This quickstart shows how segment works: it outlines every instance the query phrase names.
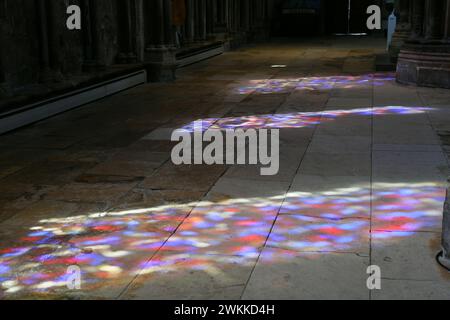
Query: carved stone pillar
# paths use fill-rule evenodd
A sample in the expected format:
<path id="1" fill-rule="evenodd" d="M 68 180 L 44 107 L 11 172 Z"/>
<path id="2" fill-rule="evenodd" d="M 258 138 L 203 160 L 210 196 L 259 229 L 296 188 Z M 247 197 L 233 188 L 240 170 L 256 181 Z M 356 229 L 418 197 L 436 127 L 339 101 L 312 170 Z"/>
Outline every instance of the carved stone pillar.
<path id="1" fill-rule="evenodd" d="M 6 95 L 6 76 L 4 70 L 3 59 L 3 55 L 1 51 L 0 52 L 0 97 Z M 0 33 L 0 41 L 2 41 L 2 38 Z M 0 31 L 1 33 L 1 29 Z"/>
<path id="2" fill-rule="evenodd" d="M 201 0 L 194 0 L 194 27 L 195 25 L 194 34 L 194 41 L 200 41 L 202 40 L 201 31 L 202 28 L 201 23 Z"/>
<path id="3" fill-rule="evenodd" d="M 104 70 L 106 66 L 106 46 L 103 42 L 104 31 L 101 26 L 102 11 L 99 7 L 99 0 L 83 0 L 82 5 L 83 23 L 84 53 L 84 70 L 89 72 L 92 71 Z"/>
<path id="4" fill-rule="evenodd" d="M 241 30 L 245 33 L 249 31 L 249 25 L 250 21 L 249 20 L 250 16 L 248 15 L 250 14 L 249 9 L 250 11 L 249 4 L 249 0 L 242 0 L 240 1 L 241 7 L 240 6 L 241 12 L 240 11 L 241 16 Z"/>
<path id="5" fill-rule="evenodd" d="M 189 44 L 190 43 L 194 41 L 195 33 L 195 5 L 194 0 L 187 0 L 186 7 L 187 11 L 186 28 L 186 40 Z"/>
<path id="6" fill-rule="evenodd" d="M 175 30 L 174 25 L 172 21 L 172 2 L 171 0 L 169 1 L 164 1 L 164 9 L 163 13 L 164 19 L 163 18 L 164 28 L 164 42 L 165 46 L 172 47 L 176 46 L 175 45 Z"/>
<path id="7" fill-rule="evenodd" d="M 444 27 L 444 4 L 444 0 L 426 0 L 426 8 L 425 31 L 425 39 L 430 40 L 434 40 L 441 39 L 443 35 Z"/>
<path id="8" fill-rule="evenodd" d="M 41 67 L 39 79 L 42 82 L 47 82 L 52 79 L 50 65 L 49 40 L 48 36 L 49 32 L 48 25 L 48 11 L 47 0 L 37 0 L 36 4 L 37 8 L 38 19 L 39 45 L 40 69 Z"/>
<path id="9" fill-rule="evenodd" d="M 91 8 L 91 0 L 82 0 L 82 15 L 83 26 L 82 30 L 83 34 L 83 42 L 84 60 L 83 65 L 84 63 L 84 69 L 90 69 L 95 63 L 95 58 L 93 41 L 92 30 L 92 26 L 91 15 L 92 17 Z"/>
<path id="10" fill-rule="evenodd" d="M 410 40 L 405 43 L 400 52 L 397 67 L 397 81 L 401 83 L 433 87 L 450 88 L 450 44 L 443 41 L 445 24 L 443 19 L 445 6 L 443 0 L 427 0 L 425 5 L 425 1 L 415 0 L 414 3 L 413 26 L 413 35 Z M 424 8 L 426 8 L 426 14 L 424 14 Z"/>
<path id="11" fill-rule="evenodd" d="M 230 0 L 223 0 L 224 2 L 224 15 L 224 22 L 226 31 L 230 32 L 230 20 L 229 16 L 230 8 Z"/>
<path id="12" fill-rule="evenodd" d="M 443 255 L 439 259 L 441 264 L 450 270 L 450 186 L 447 192 L 447 197 L 444 209 L 443 226 L 442 237 L 442 241 Z M 443 42 L 448 45 L 450 42 L 450 0 L 446 0 L 445 7 L 445 11 L 444 36 Z"/>
<path id="13" fill-rule="evenodd" d="M 197 22 L 198 26 L 197 31 L 197 40 L 202 41 L 206 40 L 207 34 L 207 16 L 206 18 L 207 13 L 206 0 L 196 0 L 198 1 Z"/>
<path id="14" fill-rule="evenodd" d="M 154 6 L 154 10 L 155 10 L 152 18 L 153 18 L 155 22 L 153 25 L 155 28 L 155 37 L 153 43 L 157 46 L 164 46 L 165 25 L 164 20 L 164 1 L 166 0 L 153 0 L 155 1 Z"/>
<path id="15" fill-rule="evenodd" d="M 399 52 L 401 47 L 404 43 L 411 35 L 411 18 L 410 20 L 411 5 L 410 7 L 411 1 L 409 0 L 398 0 L 396 3 L 396 11 L 399 15 L 396 31 L 393 35 L 391 44 L 389 50 L 389 54 L 391 61 L 396 62 L 398 57 Z"/>
<path id="16" fill-rule="evenodd" d="M 214 32 L 214 28 L 216 20 L 216 0 L 208 0 L 210 1 L 206 1 L 206 16 L 205 14 L 206 20 L 206 36 L 207 38 L 211 38 L 213 36 Z"/>
<path id="17" fill-rule="evenodd" d="M 443 228 L 442 239 L 442 246 L 443 252 L 442 256 L 439 257 L 440 263 L 448 269 L 450 269 L 450 203 L 449 194 L 450 188 L 448 192 L 447 190 L 447 199 L 444 208 Z"/>
<path id="18" fill-rule="evenodd" d="M 267 40 L 269 37 L 269 27 L 267 21 L 267 5 L 266 0 L 261 0 L 259 1 L 255 1 L 254 9 L 254 35 L 253 35 L 255 40 Z M 325 1 L 321 1 L 321 5 L 323 6 L 325 5 Z M 326 15 L 323 15 L 324 20 Z"/>
<path id="19" fill-rule="evenodd" d="M 155 0 L 148 4 L 149 6 L 148 18 L 155 22 L 151 25 L 155 28 L 153 35 L 149 40 L 149 44 L 146 49 L 145 56 L 145 62 L 147 69 L 149 81 L 171 81 L 175 80 L 175 75 L 177 66 L 176 57 L 176 48 L 174 44 L 174 29 L 172 23 L 172 15 L 171 0 Z"/>
<path id="20" fill-rule="evenodd" d="M 417 40 L 423 37 L 424 33 L 423 34 L 424 28 L 425 6 L 425 0 L 413 0 L 412 2 L 413 6 L 412 13 L 412 31 L 410 39 L 413 40 Z"/>
<path id="21" fill-rule="evenodd" d="M 144 61 L 145 41 L 145 34 L 144 27 L 145 23 L 144 14 L 144 0 L 134 0 L 135 24 L 135 35 L 134 33 L 135 41 L 135 51 L 137 59 L 140 62 Z"/>
<path id="22" fill-rule="evenodd" d="M 137 56 L 135 48 L 136 47 L 134 35 L 136 32 L 135 28 L 136 26 L 135 22 L 136 18 L 135 1 L 133 0 L 122 0 L 119 2 L 118 13 L 120 25 L 119 31 L 120 51 L 118 58 L 119 63 L 135 63 L 137 60 Z"/>
<path id="23" fill-rule="evenodd" d="M 445 15 L 445 22 L 444 37 L 444 41 L 449 42 L 450 42 L 450 0 L 448 0 L 446 1 L 445 10 L 446 14 Z"/>
<path id="24" fill-rule="evenodd" d="M 9 89 L 7 83 L 5 68 L 4 63 L 4 54 L 3 50 L 4 46 L 0 46 L 0 97 L 4 97 L 8 95 L 10 90 Z M 4 36 L 5 31 L 3 26 L 4 24 L 4 20 L 6 17 L 7 12 L 6 11 L 6 0 L 0 0 L 0 43 L 5 43 Z"/>

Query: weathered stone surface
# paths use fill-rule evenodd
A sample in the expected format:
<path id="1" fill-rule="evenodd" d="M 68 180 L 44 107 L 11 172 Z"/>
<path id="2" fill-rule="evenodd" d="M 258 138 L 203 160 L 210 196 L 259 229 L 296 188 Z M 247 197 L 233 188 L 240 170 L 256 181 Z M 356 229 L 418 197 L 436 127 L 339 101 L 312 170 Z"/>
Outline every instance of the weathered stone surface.
<path id="1" fill-rule="evenodd" d="M 49 162 L 42 162 L 36 163 L 21 170 L 16 173 L 4 178 L 4 183 L 17 183 L 43 185 L 63 185 L 74 180 L 79 175 L 86 171 L 95 165 L 95 163 L 84 162 L 56 161 L 51 161 Z"/>
<path id="2" fill-rule="evenodd" d="M 107 209 L 107 205 L 100 203 L 95 203 L 69 202 L 46 200 L 35 202 L 35 203 L 27 207 L 12 218 L 6 220 L 1 224 L 2 228 L 9 228 L 12 226 L 18 226 L 29 225 L 38 226 L 43 220 L 60 219 L 83 215 L 87 215 L 102 212 Z"/>
<path id="3" fill-rule="evenodd" d="M 273 300 L 284 299 L 288 300 L 347 299 L 365 300 L 369 299 L 369 291 L 366 286 L 366 272 L 369 262 L 369 258 L 350 253 L 300 253 L 268 248 L 263 251 L 243 296 L 244 299 L 259 300 Z"/>
<path id="4" fill-rule="evenodd" d="M 450 299 L 450 286 L 447 281 L 427 281 L 405 280 L 400 280 L 382 279 L 382 290 L 375 290 L 372 294 L 372 299 L 377 300 L 445 300 L 446 301 Z"/>
<path id="5" fill-rule="evenodd" d="M 304 173 L 310 175 L 319 175 L 342 176 L 370 176 L 371 169 L 370 166 L 370 154 L 366 154 L 362 153 L 358 154 L 339 154 L 317 153 L 307 153 L 302 163 L 300 170 Z"/>
<path id="6" fill-rule="evenodd" d="M 367 54 L 373 56 L 385 47 L 367 53 L 368 44 L 362 38 L 360 44 L 342 39 L 336 46 L 287 44 L 281 48 L 261 46 L 224 54 L 218 58 L 185 68 L 176 83 L 148 84 L 0 138 L 0 145 L 8 147 L 0 155 L 0 274 L 8 279 L 18 273 L 22 282 L 0 291 L 1 298 L 80 299 L 98 298 L 149 299 L 321 299 L 448 298 L 448 274 L 434 260 L 441 244 L 440 232 L 448 166 L 447 155 L 440 145 L 448 143 L 445 132 L 449 130 L 448 92 L 428 88 L 404 87 L 395 83 L 389 73 L 367 78 L 342 74 L 343 67 L 358 71 L 367 69 Z M 178 128 L 198 119 L 232 117 L 237 127 L 243 116 L 253 116 L 256 121 L 263 114 L 265 127 L 280 128 L 280 176 L 260 177 L 256 166 L 174 166 L 170 160 L 171 143 L 161 128 Z M 36 280 L 36 273 L 62 274 L 75 262 L 85 271 L 86 281 L 81 292 L 72 292 L 52 282 Z M 382 274 L 382 290 L 369 293 L 366 285 L 368 264 L 379 264 Z M 293 68 L 275 69 L 269 65 L 283 63 Z M 329 97 L 333 97 L 337 107 L 325 107 Z M 434 129 L 441 131 L 442 141 L 435 138 Z M 13 250 L 14 254 L 5 257 L 2 250 Z M 37 284 L 49 288 L 38 294 Z M 250 128 L 254 123 L 246 121 L 242 125 Z M 431 110 L 419 109 L 425 103 Z M 33 148 L 30 141 L 40 142 Z M 393 104 L 404 108 L 389 108 Z M 360 103 L 369 105 L 361 109 Z"/>
<path id="7" fill-rule="evenodd" d="M 189 255 L 162 254 L 157 256 L 142 269 L 141 274 L 122 297 L 124 299 L 142 299 L 146 300 L 159 299 L 180 299 L 193 300 L 197 299 L 204 300 L 238 300 L 241 296 L 247 280 L 251 274 L 255 258 L 250 263 L 243 258 L 230 256 L 196 255 Z"/>
<path id="8" fill-rule="evenodd" d="M 153 174 L 142 182 L 140 186 L 147 189 L 161 190 L 177 190 L 208 191 L 214 183 L 226 170 L 226 166 L 188 165 L 176 166 L 171 163 L 167 163 Z"/>
<path id="9" fill-rule="evenodd" d="M 420 86 L 424 86 L 446 88 L 450 88 L 450 46 L 438 43 L 426 43 L 422 44 L 405 44 L 401 50 L 399 56 L 397 70 L 397 81 L 404 84 L 415 84 Z"/>
<path id="10" fill-rule="evenodd" d="M 441 262 L 445 267 L 450 268 L 450 213 L 448 194 L 448 190 L 447 193 L 447 198 L 444 207 L 443 225 L 442 236 L 442 243 L 443 253 L 441 259 L 440 257 Z"/>
<path id="11" fill-rule="evenodd" d="M 84 183 L 71 183 L 66 185 L 58 190 L 55 190 L 48 193 L 45 198 L 50 200 L 71 201 L 98 202 L 103 202 L 110 203 L 119 197 L 124 195 L 134 187 L 136 186 L 137 182 L 132 183 L 128 182 L 123 183 L 113 183 L 115 184 L 107 183 L 92 184 Z"/>
<path id="12" fill-rule="evenodd" d="M 439 251 L 440 237 L 440 233 L 416 232 L 397 232 L 393 235 L 391 231 L 375 231 L 373 236 L 372 245 L 372 262 L 381 267 L 382 277 L 389 279 L 402 280 L 441 281 L 445 282 L 450 279 L 449 275 L 442 271 L 436 261 L 436 256 Z M 388 241 L 389 237 L 393 241 Z M 398 239 L 398 241 L 393 240 Z"/>

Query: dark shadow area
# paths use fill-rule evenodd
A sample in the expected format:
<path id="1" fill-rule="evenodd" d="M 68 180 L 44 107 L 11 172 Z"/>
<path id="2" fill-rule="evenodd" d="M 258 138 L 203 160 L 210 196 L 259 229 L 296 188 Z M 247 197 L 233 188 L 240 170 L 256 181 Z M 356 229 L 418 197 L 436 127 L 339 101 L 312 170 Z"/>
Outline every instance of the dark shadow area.
<path id="1" fill-rule="evenodd" d="M 329 34 L 363 33 L 367 32 L 366 22 L 368 17 L 366 10 L 370 5 L 375 4 L 382 6 L 383 1 L 358 0 L 284 0 L 278 2 L 275 9 L 276 14 L 276 18 L 273 25 L 273 34 L 277 36 L 287 36 L 291 37 L 308 36 L 313 36 Z"/>

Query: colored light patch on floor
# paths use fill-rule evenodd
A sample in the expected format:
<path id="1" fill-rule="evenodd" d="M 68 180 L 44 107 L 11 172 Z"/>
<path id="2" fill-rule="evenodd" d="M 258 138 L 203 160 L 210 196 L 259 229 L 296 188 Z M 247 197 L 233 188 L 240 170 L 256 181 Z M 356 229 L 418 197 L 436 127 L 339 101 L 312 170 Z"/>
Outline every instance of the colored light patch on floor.
<path id="1" fill-rule="evenodd" d="M 358 108 L 347 110 L 335 110 L 319 112 L 304 112 L 283 114 L 267 115 L 220 118 L 200 119 L 181 128 L 179 130 L 191 132 L 197 131 L 237 129 L 272 129 L 295 128 L 304 128 L 313 127 L 321 123 L 333 121 L 339 118 L 350 116 L 372 116 L 395 115 L 408 115 L 421 114 L 432 110 L 431 108 L 421 107 L 387 106 L 386 107 L 366 108 Z"/>
<path id="2" fill-rule="evenodd" d="M 186 218 L 186 208 L 193 208 L 193 203 L 99 214 L 95 213 L 69 218 L 51 218 L 41 221 L 40 225 L 30 227 L 30 232 L 22 236 L 18 235 L 15 245 L 0 249 L 0 284 L 2 295 L 17 294 L 21 292 L 51 292 L 66 289 L 67 267 L 77 265 L 82 271 L 84 290 L 97 286 L 105 285 L 105 281 L 135 276 L 144 273 L 172 272 L 180 268 L 216 272 L 227 263 L 251 264 L 257 259 L 264 245 L 301 252 L 356 251 L 370 238 L 370 225 L 376 226 L 372 237 L 388 242 L 401 240 L 414 232 L 440 226 L 442 216 L 438 208 L 443 205 L 445 198 L 445 188 L 436 183 L 417 184 L 375 184 L 371 193 L 367 187 L 357 186 L 320 192 L 289 193 L 285 196 L 261 198 L 232 199 L 214 202 L 200 202 Z M 364 214 L 371 208 L 375 211 L 371 219 Z M 292 255 L 287 252 L 283 258 L 277 255 L 278 260 L 289 259 Z M 376 230 L 388 230 L 392 232 L 381 232 Z"/>
<path id="3" fill-rule="evenodd" d="M 380 86 L 395 81 L 395 75 L 390 73 L 386 74 L 370 74 L 355 76 L 335 76 L 313 77 L 306 77 L 282 79 L 254 80 L 249 81 L 248 85 L 240 87 L 237 90 L 239 94 L 246 95 L 254 93 L 261 94 L 268 94 L 290 92 L 294 90 L 316 91 L 321 90 L 330 90 L 334 88 L 347 89 L 358 88 L 369 85 Z"/>

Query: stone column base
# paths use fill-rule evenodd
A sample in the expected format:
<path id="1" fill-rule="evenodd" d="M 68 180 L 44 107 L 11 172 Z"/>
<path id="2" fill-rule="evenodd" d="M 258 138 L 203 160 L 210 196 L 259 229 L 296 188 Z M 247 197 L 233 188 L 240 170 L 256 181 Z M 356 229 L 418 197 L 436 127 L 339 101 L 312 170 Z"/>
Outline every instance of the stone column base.
<path id="1" fill-rule="evenodd" d="M 229 40 L 230 46 L 231 49 L 235 49 L 240 47 L 248 42 L 247 35 L 248 37 L 247 33 L 243 32 L 236 32 L 232 34 Z"/>
<path id="2" fill-rule="evenodd" d="M 439 256 L 438 259 L 440 264 L 445 268 L 450 271 L 450 254 L 444 252 L 443 255 Z"/>
<path id="3" fill-rule="evenodd" d="M 401 48 L 405 42 L 409 39 L 411 32 L 410 30 L 397 30 L 393 35 L 391 44 L 389 48 L 389 53 L 391 61 L 395 63 L 397 62 L 398 58 Z"/>
<path id="4" fill-rule="evenodd" d="M 147 47 L 145 55 L 145 65 L 147 70 L 148 80 L 150 82 L 168 82 L 176 80 L 176 70 L 178 65 L 176 59 L 176 47 L 166 47 L 162 46 L 160 47 Z"/>
<path id="5" fill-rule="evenodd" d="M 412 84 L 420 86 L 446 88 L 450 88 L 450 44 L 439 42 L 407 43 L 402 47 L 399 56 L 397 66 L 397 82 L 405 84 Z"/>

